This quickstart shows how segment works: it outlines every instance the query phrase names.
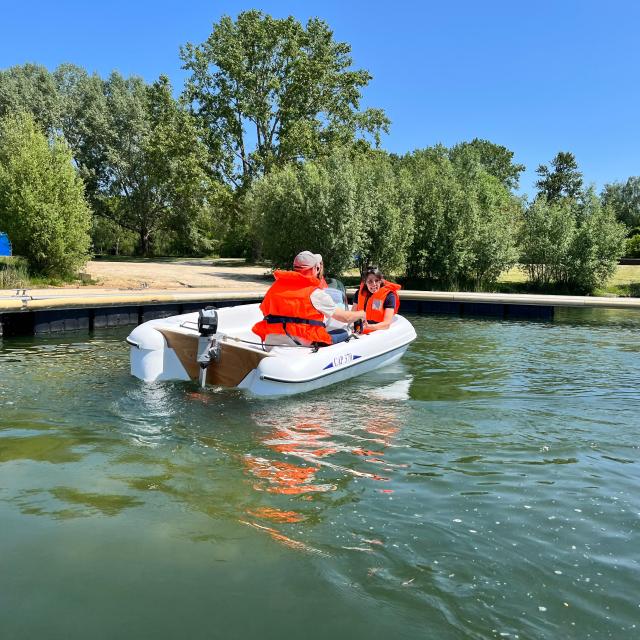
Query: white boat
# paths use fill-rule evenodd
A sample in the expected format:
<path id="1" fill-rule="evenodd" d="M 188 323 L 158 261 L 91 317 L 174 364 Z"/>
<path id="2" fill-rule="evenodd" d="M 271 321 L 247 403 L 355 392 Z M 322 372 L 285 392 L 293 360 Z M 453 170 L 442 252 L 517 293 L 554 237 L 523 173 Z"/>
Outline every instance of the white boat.
<path id="1" fill-rule="evenodd" d="M 236 387 L 260 396 L 288 395 L 313 390 L 339 382 L 392 363 L 400 359 L 416 336 L 414 328 L 406 318 L 396 315 L 390 328 L 363 335 L 352 335 L 348 341 L 318 348 L 299 346 L 277 346 L 266 349 L 250 328 L 263 318 L 258 303 L 224 308 L 215 311 L 190 313 L 146 322 L 135 328 L 126 340 L 130 346 L 131 374 L 145 381 L 182 380 L 199 380 L 203 384 Z M 328 291 L 335 297 L 344 296 L 343 291 Z"/>

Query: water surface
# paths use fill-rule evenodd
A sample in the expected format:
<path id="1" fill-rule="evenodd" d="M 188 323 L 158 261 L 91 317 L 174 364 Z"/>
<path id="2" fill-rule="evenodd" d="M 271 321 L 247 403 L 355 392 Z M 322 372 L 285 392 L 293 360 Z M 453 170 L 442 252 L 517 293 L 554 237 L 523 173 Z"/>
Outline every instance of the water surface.
<path id="1" fill-rule="evenodd" d="M 280 400 L 250 398 L 234 390 L 205 390 L 183 383 L 145 384 L 129 376 L 125 330 L 59 338 L 5 339 L 0 345 L 0 629 L 3 638 L 356 638 L 634 638 L 640 625 L 638 446 L 640 439 L 640 316 L 626 312 L 570 311 L 551 322 L 507 322 L 441 317 L 411 317 L 420 336 L 400 363 L 328 389 Z"/>

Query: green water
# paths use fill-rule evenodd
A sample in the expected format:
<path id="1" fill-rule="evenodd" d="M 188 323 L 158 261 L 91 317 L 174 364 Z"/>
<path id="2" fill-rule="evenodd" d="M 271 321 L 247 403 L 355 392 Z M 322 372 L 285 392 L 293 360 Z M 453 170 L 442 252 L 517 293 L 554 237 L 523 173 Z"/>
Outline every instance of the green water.
<path id="1" fill-rule="evenodd" d="M 0 635 L 1 639 L 223 638 L 636 638 L 640 624 L 640 574 L 639 569 L 640 315 L 602 311 L 563 313 L 552 323 L 517 323 L 441 317 L 412 317 L 419 337 L 400 363 L 329 389 L 282 400 L 251 399 L 234 390 L 200 390 L 185 383 L 145 384 L 129 376 L 125 331 L 46 339 L 5 339 L 0 345 Z"/>

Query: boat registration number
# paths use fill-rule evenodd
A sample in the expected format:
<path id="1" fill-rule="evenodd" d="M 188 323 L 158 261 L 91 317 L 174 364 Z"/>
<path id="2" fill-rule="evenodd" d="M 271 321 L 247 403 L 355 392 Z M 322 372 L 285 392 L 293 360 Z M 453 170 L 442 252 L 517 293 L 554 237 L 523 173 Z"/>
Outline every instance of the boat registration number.
<path id="1" fill-rule="evenodd" d="M 338 367 L 347 364 L 351 363 L 353 359 L 353 355 L 350 353 L 345 353 L 347 354 L 342 354 L 334 357 L 333 362 L 334 367 Z"/>

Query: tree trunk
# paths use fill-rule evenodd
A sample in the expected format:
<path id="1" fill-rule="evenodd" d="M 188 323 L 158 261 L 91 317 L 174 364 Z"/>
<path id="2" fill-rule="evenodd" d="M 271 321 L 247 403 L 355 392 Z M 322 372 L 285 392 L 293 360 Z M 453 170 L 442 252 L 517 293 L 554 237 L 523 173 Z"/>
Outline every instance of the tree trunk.
<path id="1" fill-rule="evenodd" d="M 145 228 L 141 228 L 139 232 L 139 237 L 138 250 L 139 254 L 145 257 L 149 257 L 151 253 L 152 247 L 151 231 Z"/>

